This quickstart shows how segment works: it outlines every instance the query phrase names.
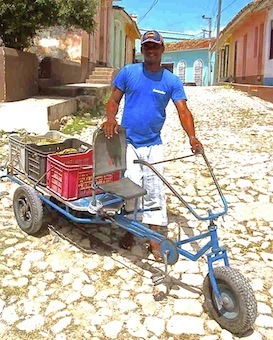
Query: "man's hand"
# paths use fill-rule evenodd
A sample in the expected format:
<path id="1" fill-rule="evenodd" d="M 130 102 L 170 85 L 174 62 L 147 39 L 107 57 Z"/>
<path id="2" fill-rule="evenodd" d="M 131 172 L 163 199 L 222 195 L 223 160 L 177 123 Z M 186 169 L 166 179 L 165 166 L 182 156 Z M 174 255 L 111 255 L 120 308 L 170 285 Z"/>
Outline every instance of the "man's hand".
<path id="1" fill-rule="evenodd" d="M 194 153 L 198 152 L 197 151 L 198 146 L 199 148 L 203 149 L 202 143 L 194 136 L 190 136 L 192 137 L 189 137 L 189 140 L 192 148 L 192 152 Z"/>
<path id="2" fill-rule="evenodd" d="M 117 119 L 107 119 L 101 126 L 101 127 L 104 131 L 105 137 L 109 139 L 113 137 L 114 134 L 118 134 L 118 124 L 116 120 Z"/>
<path id="3" fill-rule="evenodd" d="M 105 137 L 109 139 L 113 137 L 115 135 L 113 134 L 118 134 L 118 124 L 115 117 L 116 117 L 117 111 L 118 113 L 119 104 L 124 93 L 116 87 L 114 86 L 112 93 L 107 103 L 106 104 L 107 120 L 101 125 L 101 127 L 104 131 Z"/>

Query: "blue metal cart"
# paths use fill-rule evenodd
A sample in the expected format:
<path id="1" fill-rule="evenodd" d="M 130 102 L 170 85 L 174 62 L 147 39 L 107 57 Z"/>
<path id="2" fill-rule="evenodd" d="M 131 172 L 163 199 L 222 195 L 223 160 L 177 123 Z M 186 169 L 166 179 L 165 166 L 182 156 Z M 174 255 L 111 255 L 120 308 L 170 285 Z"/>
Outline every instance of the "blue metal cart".
<path id="1" fill-rule="evenodd" d="M 239 271 L 230 267 L 226 249 L 220 246 L 218 241 L 216 220 L 227 213 L 228 206 L 203 149 L 199 148 L 197 154 L 182 157 L 178 159 L 189 157 L 203 157 L 221 199 L 223 207 L 222 211 L 218 212 L 209 211 L 207 216 L 200 216 L 195 211 L 155 168 L 156 164 L 152 164 L 139 160 L 134 162 L 148 167 L 162 180 L 169 189 L 191 213 L 195 216 L 197 220 L 208 221 L 208 231 L 199 235 L 184 239 L 170 240 L 163 235 L 150 229 L 145 225 L 137 221 L 137 213 L 143 211 L 139 207 L 138 201 L 146 194 L 146 190 L 137 185 L 129 179 L 122 176 L 119 180 L 103 184 L 97 184 L 95 178 L 118 171 L 123 175 L 126 169 L 126 142 L 125 131 L 120 127 L 119 133 L 109 140 L 105 138 L 103 131 L 99 129 L 94 133 L 92 146 L 93 150 L 93 175 L 92 184 L 94 189 L 92 195 L 70 201 L 63 199 L 44 186 L 39 185 L 39 181 L 35 182 L 24 179 L 8 166 L 7 171 L 1 178 L 7 177 L 19 185 L 14 194 L 13 203 L 15 217 L 20 228 L 25 232 L 31 235 L 35 234 L 42 228 L 44 205 L 48 205 L 67 218 L 74 222 L 84 224 L 114 224 L 140 238 L 156 241 L 160 246 L 160 252 L 164 265 L 165 270 L 152 278 L 155 285 L 162 283 L 171 285 L 171 280 L 168 273 L 168 266 L 175 264 L 179 259 L 180 255 L 194 262 L 204 255 L 207 257 L 208 273 L 204 280 L 203 291 L 205 300 L 204 304 L 209 314 L 224 328 L 235 334 L 243 334 L 251 328 L 257 316 L 257 303 L 252 289 L 249 283 Z M 187 244 L 200 241 L 205 239 L 206 243 L 195 253 L 184 249 Z M 127 200 L 134 200 L 134 210 L 129 212 L 125 209 Z M 78 217 L 77 212 L 85 212 L 84 217 Z M 218 261 L 222 262 L 220 267 Z"/>

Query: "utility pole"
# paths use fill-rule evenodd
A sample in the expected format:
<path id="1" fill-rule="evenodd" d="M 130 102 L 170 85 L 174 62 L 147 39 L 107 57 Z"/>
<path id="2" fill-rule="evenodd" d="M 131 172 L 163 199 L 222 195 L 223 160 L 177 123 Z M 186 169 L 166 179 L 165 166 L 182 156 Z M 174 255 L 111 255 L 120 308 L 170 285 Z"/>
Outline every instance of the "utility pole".
<path id="1" fill-rule="evenodd" d="M 211 22 L 212 18 L 211 17 L 207 17 L 204 15 L 203 14 L 202 18 L 208 20 L 209 24 L 209 29 L 208 31 L 209 35 L 209 39 L 208 56 L 208 86 L 212 85 L 211 84 Z"/>
<path id="2" fill-rule="evenodd" d="M 215 58 L 214 75 L 214 84 L 218 82 L 219 76 L 219 55 L 218 51 L 219 47 L 219 42 L 220 28 L 220 24 L 221 18 L 220 20 L 221 14 L 222 0 L 218 0 L 218 6 L 217 23 L 217 33 L 216 37 L 215 54 Z"/>

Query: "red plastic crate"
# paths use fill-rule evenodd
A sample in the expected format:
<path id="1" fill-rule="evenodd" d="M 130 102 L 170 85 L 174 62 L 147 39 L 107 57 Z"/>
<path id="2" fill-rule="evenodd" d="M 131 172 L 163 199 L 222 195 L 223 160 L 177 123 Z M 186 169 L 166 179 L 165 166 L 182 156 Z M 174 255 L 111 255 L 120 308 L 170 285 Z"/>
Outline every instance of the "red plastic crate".
<path id="1" fill-rule="evenodd" d="M 90 196 L 93 194 L 92 183 L 92 149 L 90 149 L 85 152 L 65 155 L 57 154 L 50 154 L 47 158 L 47 173 L 46 184 L 47 188 L 61 197 L 66 200 L 73 200 L 84 197 Z M 96 177 L 95 181 L 98 185 L 101 184 L 111 182 L 120 179 L 120 171 L 105 175 Z"/>

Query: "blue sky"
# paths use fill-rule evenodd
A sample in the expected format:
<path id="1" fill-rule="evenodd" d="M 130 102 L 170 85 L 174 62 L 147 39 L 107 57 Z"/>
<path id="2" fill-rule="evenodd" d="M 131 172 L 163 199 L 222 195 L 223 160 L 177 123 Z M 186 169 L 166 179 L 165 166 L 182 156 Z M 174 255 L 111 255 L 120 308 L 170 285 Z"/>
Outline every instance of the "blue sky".
<path id="1" fill-rule="evenodd" d="M 194 35 L 196 39 L 203 36 L 202 29 L 208 30 L 208 20 L 202 19 L 202 15 L 212 18 L 212 36 L 216 36 L 218 3 L 218 0 L 122 0 L 120 1 L 114 1 L 114 4 L 123 7 L 128 14 L 136 14 L 138 17 L 138 27 L 141 29 L 155 29 L 159 30 L 180 32 L 184 34 Z M 232 18 L 245 6 L 252 1 L 248 0 L 222 0 L 221 25 L 221 29 L 225 27 Z M 180 38 L 190 38 L 190 36 L 184 36 Z"/>

